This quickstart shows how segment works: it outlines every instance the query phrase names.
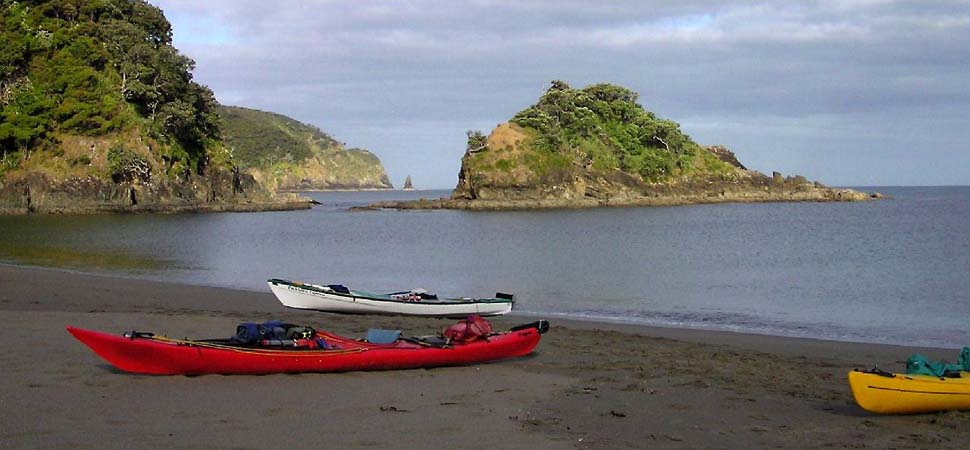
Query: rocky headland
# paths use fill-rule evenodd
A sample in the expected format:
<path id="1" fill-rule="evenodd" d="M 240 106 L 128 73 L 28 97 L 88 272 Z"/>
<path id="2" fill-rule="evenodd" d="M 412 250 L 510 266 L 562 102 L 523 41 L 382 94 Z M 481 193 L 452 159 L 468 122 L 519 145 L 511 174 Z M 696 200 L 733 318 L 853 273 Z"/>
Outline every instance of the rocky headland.
<path id="1" fill-rule="evenodd" d="M 144 1 L 114 0 L 76 2 L 46 1 L 4 3 L 0 8 L 2 55 L 0 59 L 0 214 L 53 213 L 228 211 L 243 211 L 309 208 L 309 200 L 278 194 L 240 170 L 223 138 L 213 91 L 193 80 L 194 62 L 172 46 L 172 28 L 160 9 Z"/>
<path id="2" fill-rule="evenodd" d="M 319 130 L 280 115 L 218 105 L 210 88 L 193 81 L 194 62 L 172 46 L 172 27 L 160 9 L 143 0 L 3 2 L 0 11 L 0 79 L 0 214 L 59 213 L 250 211 L 310 208 L 311 200 L 279 190 L 392 188 L 378 158 L 366 150 L 348 149 Z"/>
<path id="3" fill-rule="evenodd" d="M 61 135 L 52 155 L 41 151 L 0 177 L 0 215 L 15 215 L 37 213 L 68 214 L 106 213 L 165 213 L 288 210 L 309 208 L 311 200 L 291 194 L 278 194 L 263 187 L 250 175 L 229 164 L 210 164 L 200 173 L 190 170 L 182 170 L 174 174 L 169 174 L 166 159 L 152 151 L 152 145 L 158 145 L 155 141 L 137 134 L 95 137 Z"/>
<path id="4" fill-rule="evenodd" d="M 599 84 L 576 90 L 557 80 L 536 104 L 516 114 L 510 121 L 500 124 L 487 136 L 480 132 L 470 130 L 457 185 L 450 198 L 376 203 L 371 208 L 501 210 L 505 209 L 570 208 L 613 206 L 650 206 L 732 202 L 861 201 L 880 196 L 847 189 L 830 188 L 799 175 L 787 176 L 775 172 L 770 176 L 746 168 L 730 150 L 722 146 L 701 146 L 681 131 L 677 122 L 659 118 L 637 103 L 637 93 L 615 85 Z"/>
<path id="5" fill-rule="evenodd" d="M 223 136 L 241 170 L 253 176 L 258 183 L 279 191 L 348 190 L 379 190 L 394 189 L 378 156 L 364 149 L 349 148 L 318 128 L 279 114 L 234 106 L 222 106 L 218 109 L 223 120 Z"/>

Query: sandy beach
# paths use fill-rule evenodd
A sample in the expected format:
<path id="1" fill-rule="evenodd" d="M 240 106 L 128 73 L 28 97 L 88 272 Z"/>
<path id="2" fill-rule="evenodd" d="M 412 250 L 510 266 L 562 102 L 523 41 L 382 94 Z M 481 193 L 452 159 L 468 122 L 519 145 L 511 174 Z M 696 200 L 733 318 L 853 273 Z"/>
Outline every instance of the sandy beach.
<path id="1" fill-rule="evenodd" d="M 8 348 L 0 354 L 0 449 L 167 448 L 247 449 L 270 448 L 303 449 L 357 448 L 566 449 L 683 448 L 763 449 L 776 448 L 967 448 L 970 442 L 970 413 L 956 412 L 908 416 L 876 416 L 859 409 L 853 401 L 845 378 L 848 370 L 874 366 L 899 371 L 908 355 L 919 351 L 933 358 L 955 360 L 957 350 L 913 348 L 587 322 L 555 320 L 534 354 L 524 358 L 473 366 L 402 371 L 252 376 L 146 376 L 123 373 L 109 366 L 64 331 L 66 324 L 118 333 L 133 329 L 189 338 L 228 337 L 238 322 L 278 318 L 350 335 L 362 335 L 370 327 L 402 329 L 407 334 L 426 334 L 445 328 L 452 320 L 330 315 L 286 310 L 268 293 L 172 284 L 0 265 L 0 337 Z M 515 315 L 491 320 L 500 329 L 536 319 Z"/>

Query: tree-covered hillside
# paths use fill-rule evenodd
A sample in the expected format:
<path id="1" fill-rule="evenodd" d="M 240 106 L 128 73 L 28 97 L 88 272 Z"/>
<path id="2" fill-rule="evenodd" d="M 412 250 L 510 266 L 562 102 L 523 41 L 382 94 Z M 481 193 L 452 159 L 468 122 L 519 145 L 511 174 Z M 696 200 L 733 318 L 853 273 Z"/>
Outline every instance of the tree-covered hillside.
<path id="1" fill-rule="evenodd" d="M 298 121 L 280 114 L 233 106 L 219 106 L 219 113 L 223 120 L 222 127 L 225 143 L 232 149 L 234 159 L 241 168 L 268 166 L 280 161 L 301 162 L 314 155 L 313 148 L 324 149 L 338 147 L 340 143 L 316 127 Z"/>
<path id="2" fill-rule="evenodd" d="M 35 212 L 172 211 L 252 210 L 305 207 L 305 201 L 282 201 L 248 175 L 239 171 L 221 137 L 217 105 L 212 91 L 192 80 L 193 61 L 172 47 L 172 29 L 161 10 L 142 0 L 0 0 L 0 214 Z"/>
<path id="3" fill-rule="evenodd" d="M 222 118 L 223 138 L 240 168 L 252 174 L 266 185 L 285 190 L 320 189 L 392 189 L 380 160 L 372 153 L 364 149 L 348 148 L 318 128 L 279 114 L 234 106 L 222 106 L 218 109 Z"/>
<path id="4" fill-rule="evenodd" d="M 142 0 L 5 0 L 0 3 L 0 145 L 6 170 L 31 157 L 30 152 L 55 151 L 64 135 L 101 136 L 134 130 L 160 143 L 152 150 L 164 159 L 166 172 L 202 171 L 208 160 L 207 150 L 218 145 L 219 131 L 214 97 L 209 89 L 192 81 L 193 61 L 178 52 L 172 45 L 172 28 L 160 10 Z"/>
<path id="5" fill-rule="evenodd" d="M 646 181 L 661 181 L 675 174 L 689 170 L 702 148 L 681 131 L 677 122 L 660 118 L 637 103 L 638 94 L 625 88 L 609 84 L 598 84 L 575 90 L 560 81 L 554 81 L 552 85 L 536 104 L 516 114 L 510 122 L 534 132 L 533 148 L 553 156 L 579 154 L 594 169 L 602 171 L 619 170 L 640 176 Z"/>

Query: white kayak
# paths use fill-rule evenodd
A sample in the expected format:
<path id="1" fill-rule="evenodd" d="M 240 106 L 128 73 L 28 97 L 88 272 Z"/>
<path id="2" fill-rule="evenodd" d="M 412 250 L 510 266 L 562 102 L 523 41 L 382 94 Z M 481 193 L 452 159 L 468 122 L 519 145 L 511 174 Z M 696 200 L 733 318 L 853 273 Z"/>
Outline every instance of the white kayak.
<path id="1" fill-rule="evenodd" d="M 512 310 L 514 300 L 511 294 L 496 293 L 496 298 L 438 298 L 421 290 L 404 291 L 387 294 L 376 294 L 360 291 L 352 290 L 340 285 L 319 285 L 279 279 L 271 279 L 267 281 L 271 290 L 283 305 L 290 308 L 314 310 L 336 313 L 402 315 L 442 317 L 465 317 L 471 314 L 490 316 L 506 314 Z"/>

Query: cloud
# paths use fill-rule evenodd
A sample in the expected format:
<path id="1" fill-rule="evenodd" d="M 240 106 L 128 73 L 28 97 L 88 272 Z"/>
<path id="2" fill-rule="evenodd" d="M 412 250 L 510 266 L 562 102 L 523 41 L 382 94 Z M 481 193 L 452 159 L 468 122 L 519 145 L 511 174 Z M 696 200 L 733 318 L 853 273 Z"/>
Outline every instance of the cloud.
<path id="1" fill-rule="evenodd" d="M 800 171 L 830 184 L 970 184 L 970 152 L 957 152 L 970 137 L 960 122 L 970 111 L 967 68 L 970 64 L 970 5 L 960 1 L 716 1 L 688 0 L 651 2 L 521 1 L 310 1 L 154 0 L 174 24 L 176 45 L 197 62 L 196 79 L 212 87 L 221 102 L 277 111 L 318 126 L 352 145 L 367 145 L 384 160 L 393 180 L 421 173 L 424 186 L 451 187 L 455 184 L 466 129 L 492 127 L 535 101 L 554 78 L 579 86 L 599 82 L 615 82 L 639 91 L 645 107 L 678 122 L 698 140 L 731 146 L 748 165 L 760 170 Z M 899 175 L 896 164 L 914 169 Z"/>

